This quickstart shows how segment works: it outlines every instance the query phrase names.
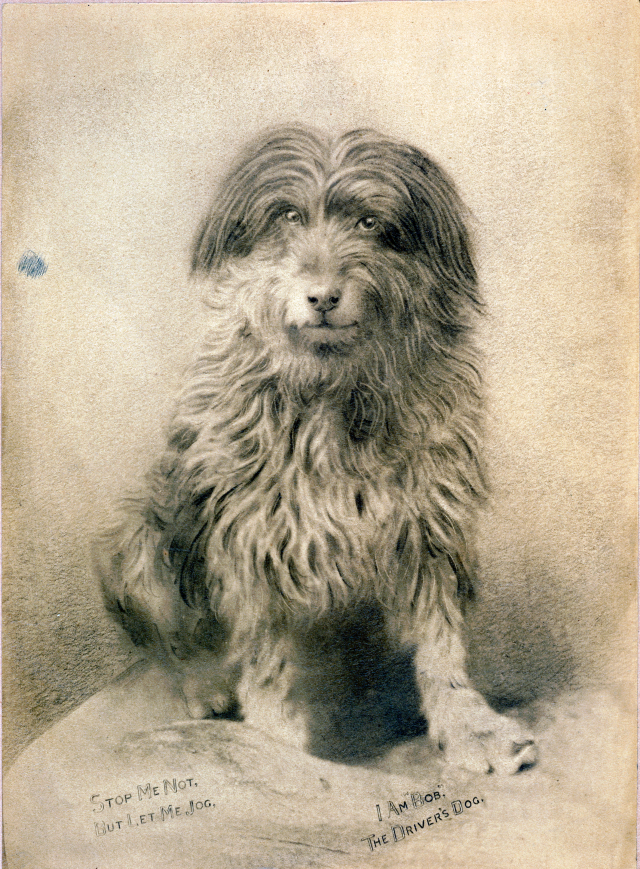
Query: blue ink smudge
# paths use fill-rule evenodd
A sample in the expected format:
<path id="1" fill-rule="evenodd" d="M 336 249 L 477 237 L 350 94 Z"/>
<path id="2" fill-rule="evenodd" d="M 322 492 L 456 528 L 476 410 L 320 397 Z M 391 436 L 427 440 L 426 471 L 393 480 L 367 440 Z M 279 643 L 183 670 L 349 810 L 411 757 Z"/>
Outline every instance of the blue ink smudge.
<path id="1" fill-rule="evenodd" d="M 21 257 L 18 264 L 18 271 L 25 274 L 29 277 L 36 278 L 45 274 L 48 267 L 46 263 L 38 254 L 31 250 L 27 250 Z"/>

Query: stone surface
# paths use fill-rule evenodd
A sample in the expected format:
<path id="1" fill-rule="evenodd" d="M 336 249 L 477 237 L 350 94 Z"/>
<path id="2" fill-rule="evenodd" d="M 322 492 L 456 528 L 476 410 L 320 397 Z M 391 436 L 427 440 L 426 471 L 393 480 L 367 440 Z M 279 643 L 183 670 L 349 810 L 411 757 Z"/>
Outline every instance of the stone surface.
<path id="1" fill-rule="evenodd" d="M 447 766 L 422 735 L 396 745 L 377 758 L 348 764 L 318 759 L 287 743 L 274 718 L 263 729 L 253 721 L 188 721 L 182 699 L 166 676 L 155 668 L 139 664 L 110 687 L 85 703 L 28 748 L 10 771 L 5 782 L 5 836 L 9 869 L 224 869 L 284 869 L 288 867 L 419 867 L 423 869 L 572 869 L 625 869 L 634 865 L 634 718 L 606 693 L 581 692 L 528 712 L 541 750 L 538 767 L 514 776 L 472 776 Z"/>

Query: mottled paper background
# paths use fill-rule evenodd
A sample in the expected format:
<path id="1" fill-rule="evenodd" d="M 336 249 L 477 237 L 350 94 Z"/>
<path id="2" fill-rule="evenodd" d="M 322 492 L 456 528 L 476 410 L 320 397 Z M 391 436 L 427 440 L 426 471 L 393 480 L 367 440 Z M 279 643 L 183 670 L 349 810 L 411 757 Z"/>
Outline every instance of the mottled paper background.
<path id="1" fill-rule="evenodd" d="M 338 132 L 369 125 L 423 147 L 452 174 L 474 215 L 479 262 L 488 311 L 480 339 L 486 355 L 490 419 L 487 448 L 493 481 L 493 511 L 482 526 L 483 587 L 472 625 L 472 669 L 481 687 L 503 697 L 525 697 L 602 678 L 622 689 L 633 680 L 636 448 L 638 6 L 637 2 L 519 2 L 233 5 L 4 5 L 4 354 L 5 414 L 4 495 L 4 620 L 5 734 L 8 757 L 136 658 L 106 619 L 89 566 L 89 543 L 118 497 L 135 486 L 155 455 L 180 377 L 202 324 L 201 288 L 187 278 L 190 242 L 215 186 L 240 144 L 266 126 L 294 120 Z M 49 265 L 41 278 L 18 273 L 19 258 L 31 249 Z"/>

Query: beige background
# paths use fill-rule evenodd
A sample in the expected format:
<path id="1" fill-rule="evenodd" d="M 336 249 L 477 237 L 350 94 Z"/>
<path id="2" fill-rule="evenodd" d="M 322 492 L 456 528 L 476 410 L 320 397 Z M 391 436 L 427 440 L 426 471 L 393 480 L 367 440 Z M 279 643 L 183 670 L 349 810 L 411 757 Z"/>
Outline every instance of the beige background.
<path id="1" fill-rule="evenodd" d="M 136 658 L 106 619 L 88 564 L 88 545 L 116 499 L 134 486 L 154 457 L 176 388 L 202 322 L 201 289 L 188 278 L 189 244 L 218 179 L 246 138 L 273 123 L 297 121 L 338 132 L 367 124 L 428 150 L 452 175 L 475 216 L 479 263 L 489 312 L 480 335 L 486 358 L 490 419 L 488 447 L 495 501 L 481 532 L 483 587 L 472 623 L 472 668 L 481 686 L 502 697 L 528 697 L 584 681 L 632 679 L 626 657 L 634 615 L 619 629 L 635 590 L 637 171 L 638 4 L 627 0 L 553 3 L 462 2 L 373 4 L 4 6 L 4 241 L 5 525 L 4 608 L 5 729 L 8 756 Z M 27 248 L 45 257 L 49 271 L 37 280 L 17 273 L 17 262 Z"/>

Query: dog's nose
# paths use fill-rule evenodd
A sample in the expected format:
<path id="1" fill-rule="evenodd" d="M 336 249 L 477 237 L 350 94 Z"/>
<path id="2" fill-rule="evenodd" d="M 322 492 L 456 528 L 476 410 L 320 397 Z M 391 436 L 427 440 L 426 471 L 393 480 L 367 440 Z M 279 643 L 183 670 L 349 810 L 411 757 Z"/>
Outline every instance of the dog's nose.
<path id="1" fill-rule="evenodd" d="M 325 289 L 317 289 L 308 295 L 307 299 L 311 307 L 316 311 L 323 313 L 327 312 L 335 308 L 339 304 L 341 295 L 340 292 L 333 287 Z"/>

